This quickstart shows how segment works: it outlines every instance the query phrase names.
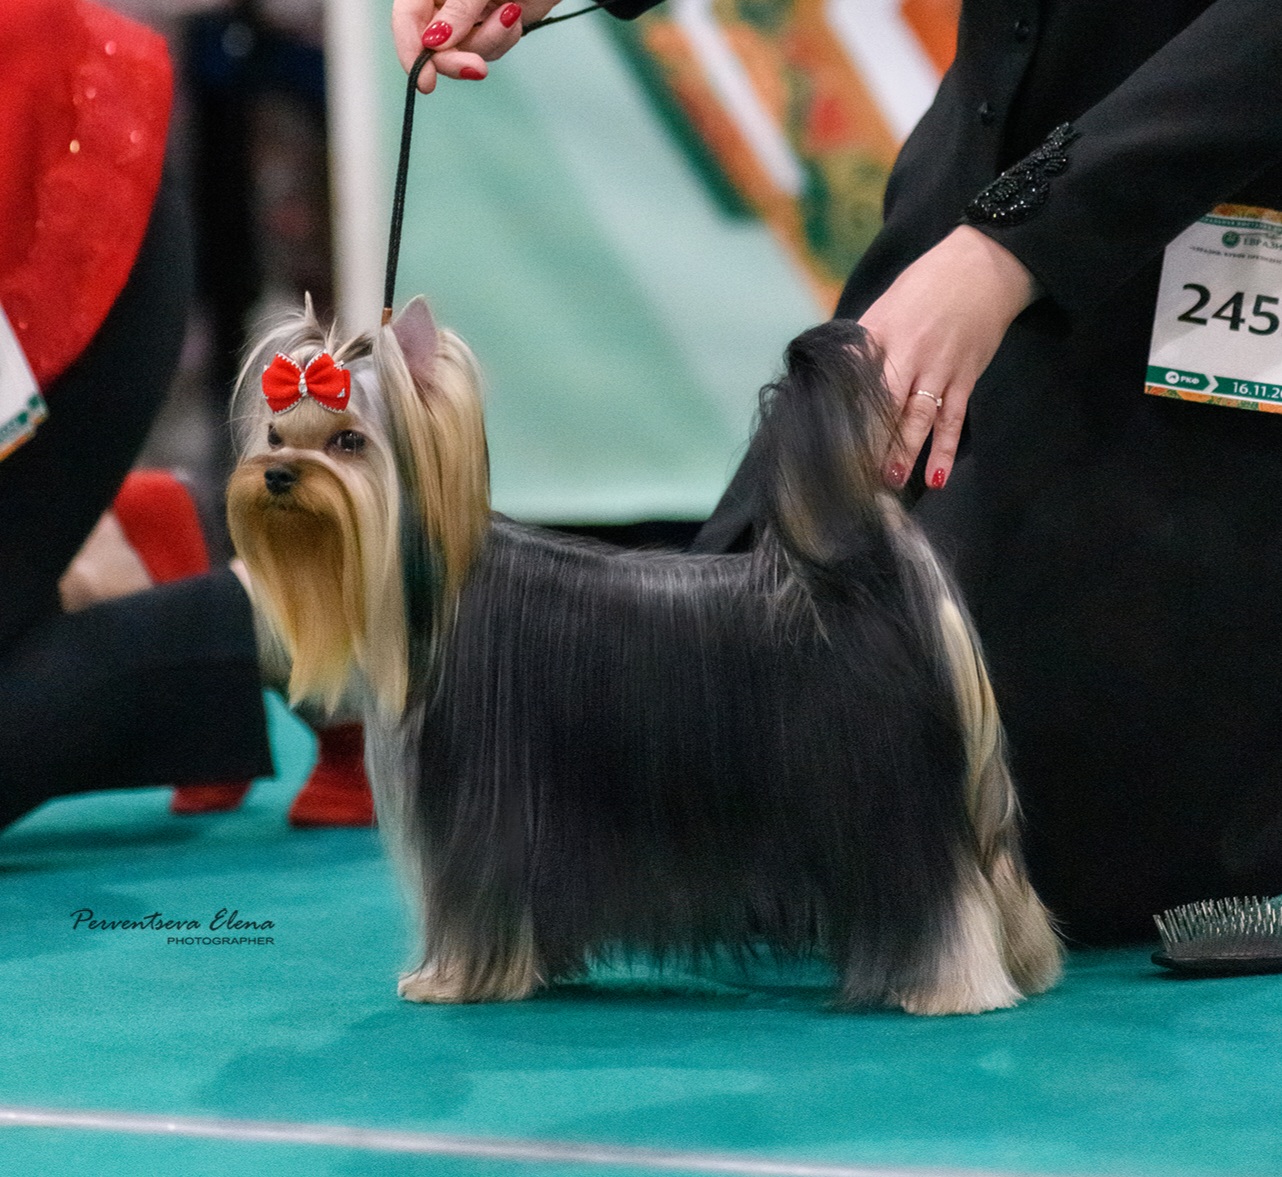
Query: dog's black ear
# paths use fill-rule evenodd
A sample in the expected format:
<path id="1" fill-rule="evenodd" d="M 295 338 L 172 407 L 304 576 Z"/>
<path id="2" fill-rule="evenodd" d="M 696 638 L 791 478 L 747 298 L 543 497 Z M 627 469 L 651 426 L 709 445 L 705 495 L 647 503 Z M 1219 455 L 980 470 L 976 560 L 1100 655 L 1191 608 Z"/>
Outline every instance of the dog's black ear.
<path id="1" fill-rule="evenodd" d="M 392 327 L 410 372 L 420 387 L 426 387 L 430 382 L 437 347 L 437 329 L 429 307 L 421 295 L 411 300 L 393 322 Z"/>

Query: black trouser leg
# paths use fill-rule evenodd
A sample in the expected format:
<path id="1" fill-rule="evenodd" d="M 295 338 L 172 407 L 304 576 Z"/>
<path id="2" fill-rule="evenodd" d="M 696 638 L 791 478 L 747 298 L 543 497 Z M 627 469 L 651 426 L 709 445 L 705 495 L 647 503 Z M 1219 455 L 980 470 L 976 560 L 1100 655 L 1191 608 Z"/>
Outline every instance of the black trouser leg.
<path id="1" fill-rule="evenodd" d="M 53 617 L 30 630 L 0 658 L 0 825 L 57 795 L 89 790 L 204 780 L 245 780 L 272 772 L 249 601 L 235 575 L 226 571 L 179 581 L 69 615 Z"/>

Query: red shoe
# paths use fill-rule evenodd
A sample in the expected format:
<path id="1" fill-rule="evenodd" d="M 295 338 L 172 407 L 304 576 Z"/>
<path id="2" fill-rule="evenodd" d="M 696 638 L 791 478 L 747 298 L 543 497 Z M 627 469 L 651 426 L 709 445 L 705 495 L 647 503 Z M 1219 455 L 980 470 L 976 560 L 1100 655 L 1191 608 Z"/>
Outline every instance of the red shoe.
<path id="1" fill-rule="evenodd" d="M 126 538 L 144 564 L 154 584 L 166 583 L 201 574 L 209 570 L 209 558 L 198 514 L 188 489 L 169 472 L 161 470 L 139 470 L 127 476 L 113 503 L 113 510 Z"/>
<path id="2" fill-rule="evenodd" d="M 294 799 L 288 814 L 289 823 L 296 827 L 369 827 L 375 824 L 373 800 L 364 765 L 363 726 L 353 722 L 318 731 L 319 750 L 317 763 L 303 788 Z"/>
<path id="3" fill-rule="evenodd" d="M 130 472 L 113 502 L 113 510 L 125 536 L 144 565 L 154 584 L 166 583 L 206 573 L 209 569 L 208 553 L 196 507 L 186 487 L 170 473 L 161 469 Z M 191 815 L 236 810 L 250 788 L 250 782 L 176 785 L 169 805 L 172 814 Z"/>
<path id="4" fill-rule="evenodd" d="M 251 786 L 250 782 L 234 784 L 196 784 L 175 786 L 171 795 L 170 812 L 179 815 L 193 815 L 231 811 L 238 808 Z"/>

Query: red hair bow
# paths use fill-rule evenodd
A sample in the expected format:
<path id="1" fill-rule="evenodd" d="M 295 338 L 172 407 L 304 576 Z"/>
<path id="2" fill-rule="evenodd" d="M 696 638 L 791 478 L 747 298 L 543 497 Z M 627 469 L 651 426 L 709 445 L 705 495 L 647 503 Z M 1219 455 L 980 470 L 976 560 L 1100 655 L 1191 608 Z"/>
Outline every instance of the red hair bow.
<path id="1" fill-rule="evenodd" d="M 329 411 L 340 412 L 349 408 L 350 386 L 350 371 L 336 364 L 328 353 L 322 353 L 310 362 L 305 370 L 287 356 L 278 353 L 263 373 L 262 381 L 263 392 L 273 413 L 278 414 L 292 408 L 305 396 L 309 396 Z"/>

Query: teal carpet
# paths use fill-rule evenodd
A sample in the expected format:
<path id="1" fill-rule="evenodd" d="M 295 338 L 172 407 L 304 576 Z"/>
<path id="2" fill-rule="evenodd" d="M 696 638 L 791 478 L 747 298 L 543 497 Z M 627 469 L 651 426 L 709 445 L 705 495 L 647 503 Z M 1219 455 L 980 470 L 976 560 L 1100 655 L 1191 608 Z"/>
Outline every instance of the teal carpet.
<path id="1" fill-rule="evenodd" d="M 1150 1175 L 1271 1174 L 1282 1169 L 1282 978 L 1181 982 L 1159 975 L 1142 950 L 1075 954 L 1063 986 L 1015 1011 L 941 1020 L 831 1013 L 822 970 L 762 968 L 749 978 L 727 970 L 701 977 L 610 970 L 520 1005 L 428 1008 L 397 1002 L 394 979 L 408 949 L 397 897 L 373 831 L 290 831 L 283 813 L 311 763 L 311 738 L 277 707 L 273 725 L 282 777 L 258 784 L 239 813 L 191 819 L 170 817 L 165 790 L 77 796 L 50 804 L 0 836 L 0 1000 L 6 1012 L 0 1047 L 0 1105 L 334 1125 L 521 1140 L 596 1143 L 807 1162 L 994 1170 L 1013 1173 Z M 346 1148 L 177 1138 L 52 1128 L 0 1128 L 0 1174 L 432 1174 L 438 1177 L 548 1177 L 592 1171 L 579 1165 L 394 1155 Z M 169 944 L 167 931 L 75 928 L 71 913 L 83 908 L 99 919 L 199 920 L 198 937 L 268 940 L 272 943 Z M 207 924 L 221 908 L 271 929 L 210 932 Z"/>

